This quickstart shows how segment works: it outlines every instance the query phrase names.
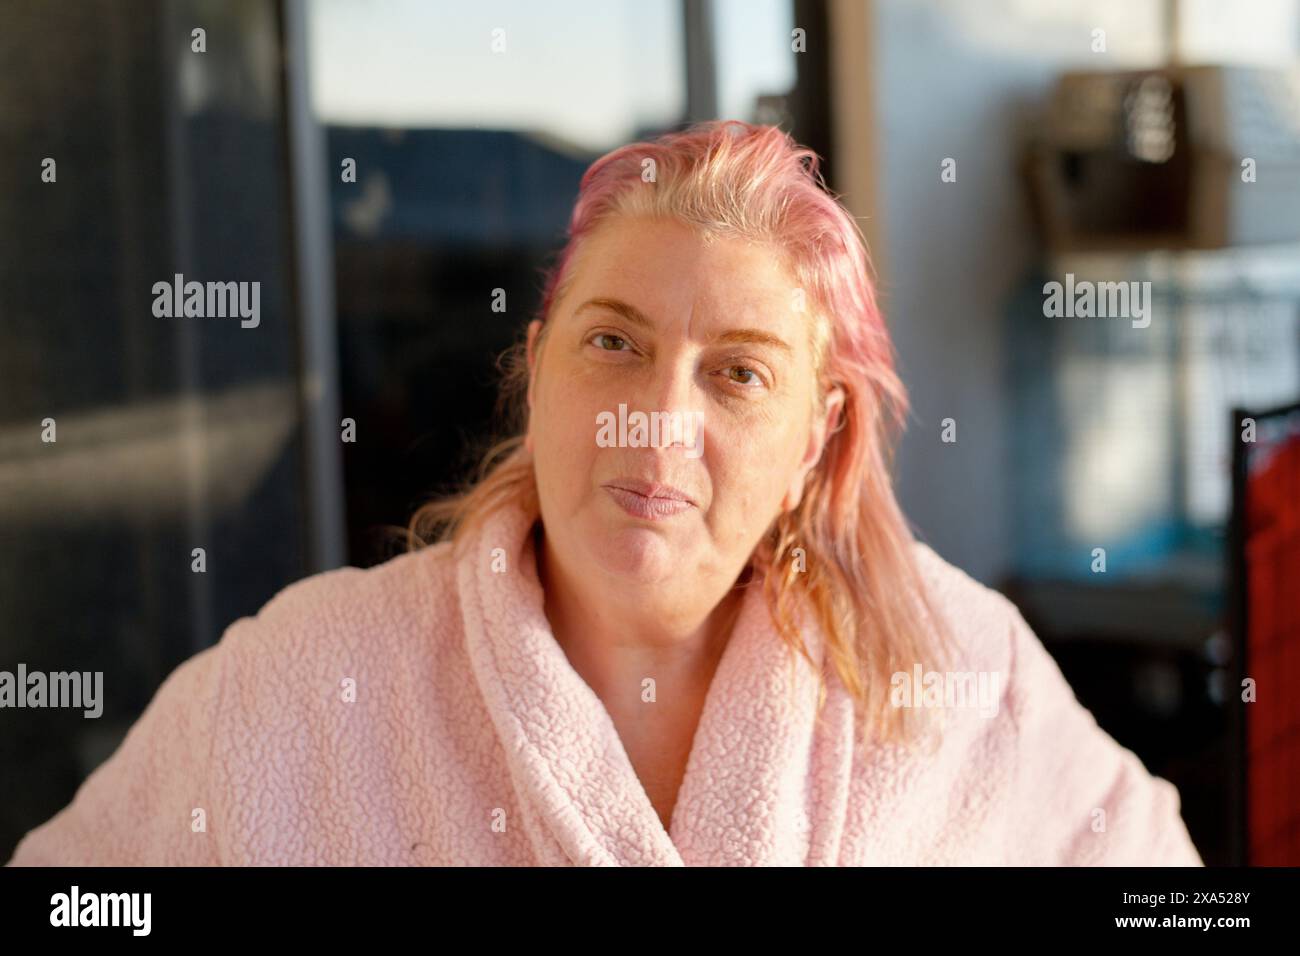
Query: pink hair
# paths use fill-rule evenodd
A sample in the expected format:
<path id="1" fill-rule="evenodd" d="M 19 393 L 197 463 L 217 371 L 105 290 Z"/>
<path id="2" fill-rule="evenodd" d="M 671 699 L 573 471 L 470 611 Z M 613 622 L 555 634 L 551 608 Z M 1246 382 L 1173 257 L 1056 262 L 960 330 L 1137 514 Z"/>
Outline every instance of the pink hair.
<path id="1" fill-rule="evenodd" d="M 805 289 L 821 402 L 834 384 L 844 390 L 845 401 L 838 425 L 809 478 L 799 507 L 778 516 L 752 557 L 778 629 L 791 648 L 808 657 L 795 623 L 797 605 L 809 602 L 827 635 L 827 655 L 842 683 L 860 706 L 863 734 L 879 728 L 886 738 L 904 737 L 907 720 L 889 701 L 891 674 L 938 658 L 949 635 L 933 607 L 916 561 L 913 536 L 895 498 L 890 470 L 894 446 L 906 420 L 906 392 L 896 373 L 892 345 L 875 298 L 864 240 L 855 220 L 824 185 L 817 155 L 775 127 L 716 120 L 616 149 L 595 161 L 583 175 L 563 251 L 547 276 L 539 313 L 545 335 L 548 317 L 569 288 L 581 243 L 599 224 L 614 216 L 671 218 L 695 227 L 706 239 L 735 238 L 768 243 L 781 250 L 799 288 Z M 531 457 L 522 446 L 527 367 L 522 342 L 507 354 L 502 399 L 518 426 L 485 457 L 478 479 L 459 495 L 426 504 L 414 514 L 407 532 L 411 548 L 426 544 L 426 532 L 441 527 L 440 540 L 455 540 L 502 504 L 516 500 L 537 507 Z"/>

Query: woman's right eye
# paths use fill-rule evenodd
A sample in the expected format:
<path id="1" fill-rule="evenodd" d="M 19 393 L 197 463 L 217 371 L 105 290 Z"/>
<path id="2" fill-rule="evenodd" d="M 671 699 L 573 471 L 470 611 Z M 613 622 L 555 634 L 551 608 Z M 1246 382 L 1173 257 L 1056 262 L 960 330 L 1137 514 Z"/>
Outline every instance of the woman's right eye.
<path id="1" fill-rule="evenodd" d="M 620 346 L 627 344 L 626 340 L 620 336 L 607 333 L 599 333 L 591 340 L 600 348 L 605 351 L 621 351 L 624 349 Z M 615 343 L 612 347 L 607 344 L 601 343 Z"/>

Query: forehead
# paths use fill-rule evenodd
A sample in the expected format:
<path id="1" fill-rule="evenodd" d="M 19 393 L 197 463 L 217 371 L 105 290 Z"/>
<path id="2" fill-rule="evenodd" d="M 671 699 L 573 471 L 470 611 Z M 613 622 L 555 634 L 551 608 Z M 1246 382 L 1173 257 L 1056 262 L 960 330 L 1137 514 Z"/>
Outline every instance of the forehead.
<path id="1" fill-rule="evenodd" d="M 689 313 L 707 319 L 718 317 L 779 326 L 802 320 L 797 308 L 805 299 L 797 290 L 797 282 L 779 250 L 773 245 L 729 237 L 706 238 L 700 231 L 677 220 L 616 217 L 601 224 L 580 245 L 574 265 L 573 290 L 569 305 L 572 309 L 592 295 L 634 297 L 637 306 L 657 321 Z"/>

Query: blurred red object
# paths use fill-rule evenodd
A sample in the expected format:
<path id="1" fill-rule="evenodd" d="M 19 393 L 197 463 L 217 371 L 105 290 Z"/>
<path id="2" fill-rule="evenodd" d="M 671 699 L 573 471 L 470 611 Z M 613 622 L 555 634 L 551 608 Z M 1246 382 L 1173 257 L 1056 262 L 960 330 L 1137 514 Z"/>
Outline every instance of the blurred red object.
<path id="1" fill-rule="evenodd" d="M 1245 544 L 1247 615 L 1245 676 L 1255 680 L 1257 699 L 1246 706 L 1248 862 L 1252 865 L 1295 865 L 1300 862 L 1300 693 L 1295 692 L 1300 685 L 1300 433 L 1269 449 L 1260 452 L 1249 468 L 1245 490 Z"/>

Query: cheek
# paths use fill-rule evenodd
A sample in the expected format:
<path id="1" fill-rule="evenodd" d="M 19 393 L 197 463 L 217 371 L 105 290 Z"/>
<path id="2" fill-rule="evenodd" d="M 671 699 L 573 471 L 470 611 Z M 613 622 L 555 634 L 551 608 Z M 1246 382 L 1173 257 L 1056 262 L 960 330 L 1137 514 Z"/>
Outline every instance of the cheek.
<path id="1" fill-rule="evenodd" d="M 769 423 L 765 426 L 716 436 L 713 446 L 714 456 L 708 457 L 714 490 L 714 509 L 719 520 L 736 528 L 739 537 L 749 537 L 762 533 L 775 515 L 793 474 L 801 446 L 793 429 L 773 426 Z"/>
<path id="2" fill-rule="evenodd" d="M 757 416 L 743 422 L 726 423 L 719 431 L 715 445 L 721 467 L 729 477 L 754 489 L 785 487 L 802 455 L 806 434 L 793 422 L 794 414 L 782 412 L 777 414 Z"/>
<path id="3" fill-rule="evenodd" d="M 568 384 L 554 388 L 538 379 L 531 425 L 535 438 L 538 465 L 555 475 L 576 473 L 588 469 L 596 451 L 596 423 L 599 401 L 591 395 L 591 390 L 580 387 L 570 378 Z"/>

